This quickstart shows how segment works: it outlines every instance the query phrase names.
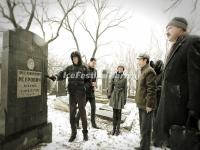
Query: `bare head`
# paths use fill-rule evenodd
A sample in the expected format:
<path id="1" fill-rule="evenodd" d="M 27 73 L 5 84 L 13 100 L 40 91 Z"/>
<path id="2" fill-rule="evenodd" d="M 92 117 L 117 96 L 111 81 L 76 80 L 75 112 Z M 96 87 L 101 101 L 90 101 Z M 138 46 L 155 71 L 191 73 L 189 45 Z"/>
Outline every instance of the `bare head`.
<path id="1" fill-rule="evenodd" d="M 90 67 L 92 68 L 96 68 L 96 59 L 95 58 L 91 58 L 89 64 Z"/>
<path id="2" fill-rule="evenodd" d="M 123 73 L 125 69 L 123 65 L 119 65 L 117 68 L 117 72 L 119 73 Z"/>

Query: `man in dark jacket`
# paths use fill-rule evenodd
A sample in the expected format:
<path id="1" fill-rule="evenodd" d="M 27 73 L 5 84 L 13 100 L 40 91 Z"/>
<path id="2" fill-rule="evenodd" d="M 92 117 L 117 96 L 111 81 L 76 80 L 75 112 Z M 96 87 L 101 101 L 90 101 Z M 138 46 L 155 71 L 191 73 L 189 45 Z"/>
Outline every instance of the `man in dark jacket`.
<path id="1" fill-rule="evenodd" d="M 84 140 L 87 141 L 88 139 L 87 121 L 86 114 L 85 106 L 86 100 L 86 94 L 85 84 L 87 81 L 87 75 L 88 71 L 85 65 L 82 64 L 82 61 L 80 53 L 77 51 L 73 52 L 72 51 L 71 58 L 73 64 L 67 67 L 63 70 L 58 73 L 58 74 L 54 76 L 54 75 L 49 78 L 53 80 L 53 81 L 58 80 L 63 80 L 67 78 L 68 78 L 68 87 L 69 97 L 70 117 L 70 121 L 72 133 L 70 138 L 69 141 L 69 142 L 73 142 L 75 140 L 77 132 L 76 125 L 76 119 L 75 117 L 76 113 L 76 109 L 77 103 L 81 115 L 80 116 L 82 121 L 83 131 Z"/>
<path id="2" fill-rule="evenodd" d="M 174 43 L 169 53 L 167 58 L 163 75 L 163 85 L 161 93 L 161 97 L 159 106 L 156 118 L 155 130 L 155 144 L 158 146 L 169 144 L 168 140 L 170 136 L 169 131 L 172 125 L 185 126 L 188 116 L 192 116 L 192 119 L 190 119 L 190 126 L 197 129 L 197 122 L 200 117 L 200 81 L 200 37 L 198 36 L 187 35 L 186 32 L 188 23 L 184 18 L 176 17 L 171 20 L 167 26 L 167 36 L 169 41 Z"/>
<path id="3" fill-rule="evenodd" d="M 149 56 L 145 54 L 143 54 L 138 57 L 138 62 L 139 66 L 141 69 L 141 74 L 138 80 L 136 92 L 136 102 L 137 106 L 139 109 L 139 115 L 140 129 L 141 139 L 140 143 L 140 147 L 136 147 L 135 149 L 142 150 L 150 150 L 151 135 L 152 125 L 153 110 L 154 110 L 156 102 L 156 74 L 154 70 L 149 64 Z"/>
<path id="4" fill-rule="evenodd" d="M 95 89 L 97 86 L 97 70 L 95 69 L 96 67 L 96 60 L 95 58 L 91 58 L 88 66 L 88 82 L 86 82 L 86 104 L 89 100 L 91 107 L 91 119 L 92 127 L 98 129 L 100 128 L 96 125 L 95 117 L 96 115 L 96 108 L 95 93 Z M 77 114 L 76 120 L 77 118 L 77 125 L 79 128 L 80 113 L 79 111 Z"/>

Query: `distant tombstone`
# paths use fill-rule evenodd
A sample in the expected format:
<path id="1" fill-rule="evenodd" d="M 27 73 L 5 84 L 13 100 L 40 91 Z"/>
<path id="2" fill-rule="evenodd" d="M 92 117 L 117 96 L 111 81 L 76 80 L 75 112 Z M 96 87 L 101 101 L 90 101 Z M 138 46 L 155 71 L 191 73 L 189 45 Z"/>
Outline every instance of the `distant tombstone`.
<path id="1" fill-rule="evenodd" d="M 103 119 L 111 121 L 113 120 L 113 112 L 108 110 L 104 110 L 98 109 L 96 112 L 96 116 L 97 116 Z M 123 114 L 122 113 L 121 119 L 121 123 L 125 122 L 125 121 L 127 117 Z"/>
<path id="2" fill-rule="evenodd" d="M 59 96 L 66 96 L 67 95 L 66 92 L 66 80 L 62 80 L 64 81 L 57 81 L 57 85 L 56 94 L 57 98 Z"/>
<path id="3" fill-rule="evenodd" d="M 108 105 L 103 105 L 98 109 L 103 110 L 109 111 L 113 112 L 113 108 Z M 127 115 L 128 115 L 132 112 L 130 110 L 122 109 L 122 114 Z"/>
<path id="4" fill-rule="evenodd" d="M 51 91 L 51 80 L 47 80 L 47 92 L 50 93 Z"/>
<path id="5" fill-rule="evenodd" d="M 43 142 L 51 142 L 52 138 L 52 124 L 47 122 L 47 80 L 44 75 L 47 75 L 47 67 L 48 47 L 42 39 L 36 35 L 30 32 L 22 30 L 17 30 L 15 31 L 10 31 L 4 32 L 3 37 L 3 49 L 1 53 L 2 56 L 1 81 L 0 113 L 0 150 L 9 150 L 13 149 L 18 150 L 28 149 L 34 145 Z"/>
<path id="6" fill-rule="evenodd" d="M 106 94 L 108 88 L 109 82 L 109 74 L 107 70 L 103 70 L 102 73 L 102 94 Z"/>

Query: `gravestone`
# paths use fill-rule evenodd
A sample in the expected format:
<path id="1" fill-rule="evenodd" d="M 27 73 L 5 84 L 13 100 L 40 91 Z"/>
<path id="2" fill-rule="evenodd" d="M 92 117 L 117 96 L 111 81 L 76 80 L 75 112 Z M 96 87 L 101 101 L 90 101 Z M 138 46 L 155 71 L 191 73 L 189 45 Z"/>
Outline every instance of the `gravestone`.
<path id="1" fill-rule="evenodd" d="M 98 116 L 98 117 L 106 120 L 113 121 L 113 112 L 108 110 L 104 110 L 98 109 L 96 112 L 96 116 Z M 125 121 L 127 117 L 126 115 L 122 114 L 121 119 L 121 123 L 125 122 Z"/>
<path id="2" fill-rule="evenodd" d="M 1 86 L 0 109 L 0 150 L 12 150 L 10 149 L 20 150 L 27 149 L 38 143 L 43 142 L 51 142 L 52 138 L 52 124 L 47 122 L 47 80 L 44 75 L 47 75 L 47 67 L 48 47 L 43 40 L 38 36 L 30 32 L 22 30 L 18 30 L 14 31 L 10 31 L 4 32 L 3 37 L 3 48 L 1 53 L 2 57 L 1 78 Z"/>
<path id="3" fill-rule="evenodd" d="M 102 110 L 109 111 L 113 112 L 113 108 L 108 105 L 103 105 L 98 109 Z M 126 109 L 122 109 L 122 114 L 127 115 L 128 115 L 132 112 L 131 111 Z"/>
<path id="4" fill-rule="evenodd" d="M 66 92 L 66 80 L 62 80 L 64 81 L 57 81 L 57 85 L 56 94 L 57 98 L 59 96 L 66 96 L 67 95 Z"/>
<path id="5" fill-rule="evenodd" d="M 108 87 L 109 83 L 109 74 L 107 70 L 103 70 L 102 73 L 102 94 L 104 94 L 104 96 L 107 92 Z"/>

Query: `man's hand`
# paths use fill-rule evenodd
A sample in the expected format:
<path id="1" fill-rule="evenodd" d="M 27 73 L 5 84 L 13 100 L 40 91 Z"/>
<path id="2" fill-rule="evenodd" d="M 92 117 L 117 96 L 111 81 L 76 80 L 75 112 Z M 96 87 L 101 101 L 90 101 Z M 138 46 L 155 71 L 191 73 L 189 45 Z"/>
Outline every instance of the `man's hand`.
<path id="1" fill-rule="evenodd" d="M 92 82 L 92 86 L 95 87 L 96 87 L 96 82 Z"/>
<path id="2" fill-rule="evenodd" d="M 152 111 L 152 108 L 148 107 L 146 107 L 146 112 L 149 113 Z"/>
<path id="3" fill-rule="evenodd" d="M 47 76 L 49 75 L 45 76 L 53 81 L 55 81 L 56 80 L 56 76 L 52 75 L 53 76 Z"/>
<path id="4" fill-rule="evenodd" d="M 189 111 L 189 115 L 192 116 L 192 117 L 198 119 L 196 120 L 200 119 L 196 113 L 194 112 L 196 111 L 190 110 Z"/>
<path id="5" fill-rule="evenodd" d="M 111 95 L 108 95 L 107 98 L 110 99 L 111 97 Z"/>

